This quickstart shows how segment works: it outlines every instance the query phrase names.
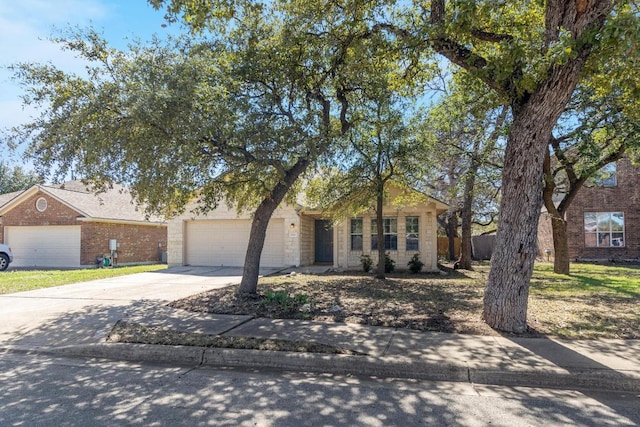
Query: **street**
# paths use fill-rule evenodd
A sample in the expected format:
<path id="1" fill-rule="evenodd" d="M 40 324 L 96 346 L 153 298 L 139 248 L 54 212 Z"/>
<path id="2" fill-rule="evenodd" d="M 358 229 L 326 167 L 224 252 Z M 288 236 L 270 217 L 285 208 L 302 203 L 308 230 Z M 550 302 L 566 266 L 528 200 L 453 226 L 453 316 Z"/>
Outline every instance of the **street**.
<path id="1" fill-rule="evenodd" d="M 116 425 L 173 426 L 317 426 L 387 426 L 391 425 L 464 426 L 631 426 L 640 424 L 640 396 L 633 394 L 473 385 L 468 383 L 391 380 L 297 373 L 265 372 L 143 365 L 119 362 L 61 358 L 19 353 L 0 354 L 0 426 L 112 426 Z"/>

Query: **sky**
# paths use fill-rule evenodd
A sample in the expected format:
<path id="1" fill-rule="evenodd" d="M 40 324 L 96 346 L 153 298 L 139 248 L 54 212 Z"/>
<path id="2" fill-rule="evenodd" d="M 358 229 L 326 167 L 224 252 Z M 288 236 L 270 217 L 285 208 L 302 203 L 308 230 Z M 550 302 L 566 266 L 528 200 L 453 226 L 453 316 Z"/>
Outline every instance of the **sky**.
<path id="1" fill-rule="evenodd" d="M 131 39 L 150 40 L 152 35 L 156 34 L 160 36 L 181 31 L 176 24 L 166 26 L 163 10 L 156 11 L 144 0 L 0 0 L 0 130 L 27 122 L 34 112 L 23 109 L 21 103 L 22 88 L 11 79 L 11 73 L 5 68 L 13 63 L 22 62 L 51 63 L 67 72 L 82 71 L 85 65 L 70 53 L 62 51 L 48 39 L 57 31 L 72 27 L 86 28 L 90 26 L 100 32 L 113 47 L 124 48 Z M 0 160 L 17 164 L 21 164 L 20 153 L 9 153 L 4 145 L 0 145 Z"/>

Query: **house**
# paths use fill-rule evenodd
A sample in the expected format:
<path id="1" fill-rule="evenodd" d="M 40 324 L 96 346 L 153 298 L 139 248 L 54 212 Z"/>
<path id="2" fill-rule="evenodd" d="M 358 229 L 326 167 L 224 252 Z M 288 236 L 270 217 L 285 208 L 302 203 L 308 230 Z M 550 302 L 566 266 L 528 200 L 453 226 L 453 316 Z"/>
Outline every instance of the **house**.
<path id="1" fill-rule="evenodd" d="M 72 267 L 95 266 L 97 257 L 110 253 L 113 248 L 114 263 L 123 264 L 161 262 L 161 254 L 166 251 L 167 231 L 165 222 L 155 217 L 147 219 L 142 211 L 132 200 L 131 194 L 123 187 L 117 185 L 103 193 L 96 195 L 77 180 L 58 185 L 36 185 L 24 191 L 0 195 L 0 241 L 11 246 L 14 256 L 13 267 Z"/>
<path id="2" fill-rule="evenodd" d="M 375 214 L 373 210 L 354 218 L 334 222 L 321 211 L 293 205 L 282 204 L 274 213 L 269 223 L 261 259 L 261 266 L 268 267 L 305 266 L 319 264 L 345 269 L 361 269 L 361 255 L 370 255 L 375 262 L 377 255 L 377 243 L 375 233 Z M 195 266 L 243 266 L 251 225 L 250 214 L 239 214 L 232 207 L 222 206 L 206 215 L 193 216 L 190 212 L 196 206 L 190 206 L 184 215 L 168 220 L 168 266 L 190 265 Z M 412 204 L 400 207 L 394 204 L 401 192 L 395 188 L 390 191 L 389 203 L 384 205 L 384 239 L 385 249 L 396 262 L 396 268 L 403 269 L 414 254 L 418 253 L 424 265 L 424 271 L 437 271 L 437 233 L 436 216 L 448 209 L 446 204 L 416 192 Z"/>
<path id="3" fill-rule="evenodd" d="M 640 260 L 640 167 L 633 165 L 627 157 L 608 165 L 597 178 L 593 179 L 579 190 L 566 212 L 567 232 L 570 259 L 581 260 Z M 538 248 L 544 258 L 544 249 L 553 249 L 550 219 L 547 214 L 543 214 L 540 221 Z"/>

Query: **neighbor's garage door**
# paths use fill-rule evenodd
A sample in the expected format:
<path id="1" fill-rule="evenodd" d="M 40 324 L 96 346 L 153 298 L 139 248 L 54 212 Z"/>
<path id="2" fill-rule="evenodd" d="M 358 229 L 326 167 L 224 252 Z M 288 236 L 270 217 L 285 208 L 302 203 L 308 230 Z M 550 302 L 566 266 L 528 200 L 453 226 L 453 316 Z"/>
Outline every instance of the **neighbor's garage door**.
<path id="1" fill-rule="evenodd" d="M 5 238 L 12 250 L 14 256 L 13 267 L 80 267 L 80 252 L 81 230 L 80 226 L 6 226 L 5 231 Z"/>
<path id="2" fill-rule="evenodd" d="M 246 255 L 251 225 L 250 220 L 196 220 L 186 222 L 185 264 L 196 266 L 242 266 Z M 284 266 L 284 219 L 274 219 L 269 222 L 261 258 L 261 266 L 268 267 L 279 267 Z"/>

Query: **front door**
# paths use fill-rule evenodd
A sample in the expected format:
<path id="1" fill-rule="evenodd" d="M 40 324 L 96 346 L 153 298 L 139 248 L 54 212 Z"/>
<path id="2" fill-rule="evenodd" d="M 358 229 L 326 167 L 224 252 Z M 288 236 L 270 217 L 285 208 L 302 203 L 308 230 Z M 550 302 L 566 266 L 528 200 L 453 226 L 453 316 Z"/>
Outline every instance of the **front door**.
<path id="1" fill-rule="evenodd" d="M 330 220 L 315 220 L 315 263 L 333 263 L 333 228 Z"/>

